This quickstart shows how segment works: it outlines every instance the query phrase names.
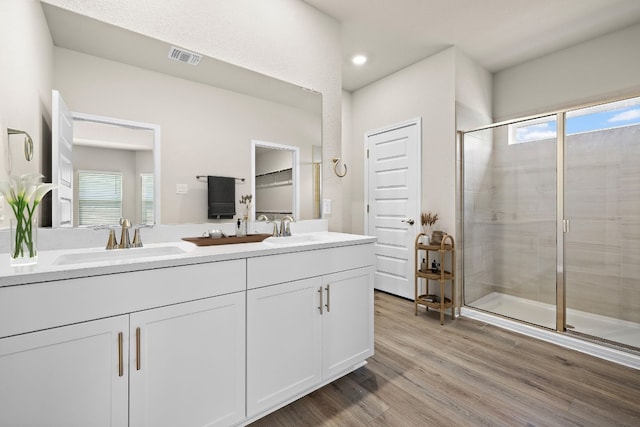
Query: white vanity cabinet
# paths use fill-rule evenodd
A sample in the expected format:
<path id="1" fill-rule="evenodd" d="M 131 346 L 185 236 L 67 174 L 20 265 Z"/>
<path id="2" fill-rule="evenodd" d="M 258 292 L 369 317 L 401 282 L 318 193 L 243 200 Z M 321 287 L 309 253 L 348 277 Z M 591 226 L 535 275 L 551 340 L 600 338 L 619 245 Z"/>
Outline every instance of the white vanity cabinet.
<path id="1" fill-rule="evenodd" d="M 328 275 L 322 278 L 324 296 L 323 300 L 324 306 L 322 317 L 322 374 L 324 379 L 331 379 L 343 373 L 349 368 L 373 355 L 374 345 L 373 327 L 374 319 L 373 283 L 374 277 L 373 267 L 366 267 Z"/>
<path id="2" fill-rule="evenodd" d="M 230 426 L 245 418 L 245 296 L 244 291 L 232 294 L 135 313 L 131 314 L 129 339 L 130 357 L 129 363 L 130 395 L 130 425 L 150 427 L 197 426 Z"/>
<path id="3" fill-rule="evenodd" d="M 356 245 L 326 250 L 316 250 L 248 259 L 247 324 L 247 415 L 249 419 L 269 412 L 358 367 L 373 354 L 373 245 Z"/>
<path id="4" fill-rule="evenodd" d="M 9 320 L 7 311 L 14 316 L 13 321 L 0 327 L 0 334 L 16 330 L 18 334 L 0 339 L 0 426 L 226 426 L 241 422 L 245 416 L 245 313 L 246 261 L 243 259 L 81 278 L 0 288 L 0 324 Z M 32 332 L 22 331 L 26 327 L 42 329 Z"/>
<path id="5" fill-rule="evenodd" d="M 82 427 L 87 426 L 126 426 L 128 422 L 128 370 L 126 366 L 128 351 L 126 335 L 129 325 L 129 318 L 125 315 L 0 339 L 0 425 L 33 427 L 48 426 Z"/>
<path id="6" fill-rule="evenodd" d="M 322 336 L 321 323 L 322 319 L 318 309 L 319 303 L 319 292 L 322 282 L 319 277 L 251 290 L 247 292 L 247 412 L 250 417 L 284 402 L 288 399 L 305 391 L 320 383 L 322 378 L 321 354 Z"/>

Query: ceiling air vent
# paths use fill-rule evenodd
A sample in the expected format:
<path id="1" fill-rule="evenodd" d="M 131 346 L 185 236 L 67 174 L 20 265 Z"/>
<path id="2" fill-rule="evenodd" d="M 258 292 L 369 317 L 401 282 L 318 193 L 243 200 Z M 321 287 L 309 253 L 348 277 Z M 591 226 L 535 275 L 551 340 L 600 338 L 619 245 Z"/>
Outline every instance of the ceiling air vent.
<path id="1" fill-rule="evenodd" d="M 173 46 L 172 46 L 169 52 L 168 58 L 192 65 L 197 66 L 202 59 L 202 55 L 192 52 Z"/>

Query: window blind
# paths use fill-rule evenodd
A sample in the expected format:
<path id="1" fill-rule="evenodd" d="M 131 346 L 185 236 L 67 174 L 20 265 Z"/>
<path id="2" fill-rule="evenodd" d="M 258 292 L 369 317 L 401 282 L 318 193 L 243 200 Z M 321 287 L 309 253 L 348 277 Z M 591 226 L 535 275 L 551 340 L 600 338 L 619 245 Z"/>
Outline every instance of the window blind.
<path id="1" fill-rule="evenodd" d="M 118 225 L 122 214 L 122 173 L 118 172 L 78 171 L 78 204 L 79 208 L 78 217 L 78 223 L 80 226 L 85 225 Z"/>
<path id="2" fill-rule="evenodd" d="M 141 222 L 147 224 L 154 223 L 154 189 L 153 174 L 148 174 L 144 173 L 140 175 L 141 177 Z"/>

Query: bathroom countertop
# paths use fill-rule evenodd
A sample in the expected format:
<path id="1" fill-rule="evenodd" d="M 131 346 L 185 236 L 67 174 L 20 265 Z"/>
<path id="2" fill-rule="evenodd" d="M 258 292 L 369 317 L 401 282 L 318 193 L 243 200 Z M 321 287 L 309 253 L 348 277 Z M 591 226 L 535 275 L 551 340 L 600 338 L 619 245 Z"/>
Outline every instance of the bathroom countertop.
<path id="1" fill-rule="evenodd" d="M 176 253 L 140 257 L 136 256 L 137 248 L 111 250 L 117 252 L 118 259 L 104 260 L 89 260 L 74 263 L 74 258 L 78 259 L 92 253 L 100 254 L 107 251 L 103 248 L 75 249 L 40 251 L 38 255 L 38 263 L 34 265 L 13 267 L 9 263 L 9 254 L 0 254 L 0 287 L 22 285 L 84 277 L 203 263 L 281 254 L 376 242 L 376 237 L 332 232 L 296 233 L 289 242 L 287 237 L 277 239 L 275 244 L 272 237 L 262 242 L 224 245 L 200 246 L 184 241 L 177 241 L 162 243 L 153 243 L 144 246 L 139 253 L 153 252 L 155 248 L 171 247 Z M 132 255 L 130 257 L 120 258 L 124 253 Z"/>

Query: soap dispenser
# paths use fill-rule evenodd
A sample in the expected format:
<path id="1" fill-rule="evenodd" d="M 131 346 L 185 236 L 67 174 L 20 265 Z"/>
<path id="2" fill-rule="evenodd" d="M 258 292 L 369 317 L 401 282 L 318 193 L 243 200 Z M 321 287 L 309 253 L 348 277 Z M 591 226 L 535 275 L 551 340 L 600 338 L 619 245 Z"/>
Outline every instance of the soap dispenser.
<path id="1" fill-rule="evenodd" d="M 245 236 L 246 234 L 246 225 L 241 218 L 238 218 L 237 221 L 237 229 L 236 236 Z"/>

